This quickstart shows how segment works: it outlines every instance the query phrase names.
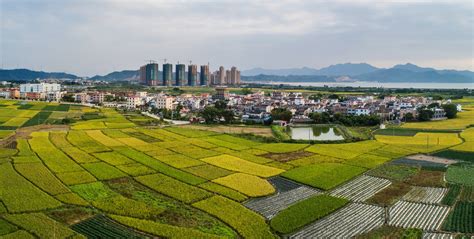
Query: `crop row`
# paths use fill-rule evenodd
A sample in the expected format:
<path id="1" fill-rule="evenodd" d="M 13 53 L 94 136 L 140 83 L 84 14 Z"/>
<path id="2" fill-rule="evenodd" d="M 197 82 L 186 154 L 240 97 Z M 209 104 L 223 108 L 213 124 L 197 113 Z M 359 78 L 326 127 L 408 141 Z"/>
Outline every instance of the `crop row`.
<path id="1" fill-rule="evenodd" d="M 290 238 L 351 238 L 355 236 L 369 231 L 384 224 L 384 212 L 382 207 L 358 203 L 352 203 L 347 206 L 328 216 L 318 221 L 311 224 L 290 236 Z"/>
<path id="2" fill-rule="evenodd" d="M 444 225 L 444 229 L 448 231 L 460 232 L 465 233 L 474 233 L 474 203 L 470 202 L 458 202 L 453 210 L 448 217 Z"/>
<path id="3" fill-rule="evenodd" d="M 356 202 L 362 202 L 368 199 L 383 189 L 391 184 L 390 180 L 369 176 L 363 175 L 352 181 L 331 191 L 331 195 L 338 197 L 342 197 Z"/>
<path id="4" fill-rule="evenodd" d="M 438 229 L 449 212 L 449 207 L 441 206 L 419 203 L 415 203 L 404 201 L 399 201 L 393 206 L 389 209 L 389 225 L 401 227 L 406 228 L 419 228 L 425 230 L 429 230 L 434 231 Z"/>
<path id="5" fill-rule="evenodd" d="M 441 202 L 448 191 L 448 190 L 449 189 L 445 188 L 421 187 L 415 186 L 402 198 L 407 201 L 426 203 L 429 203 L 436 204 Z"/>
<path id="6" fill-rule="evenodd" d="M 254 199 L 244 204 L 247 207 L 259 213 L 268 219 L 272 219 L 277 213 L 295 203 L 320 193 L 319 191 L 305 186 L 300 186 L 300 187 L 287 191 L 283 192 L 267 197 Z"/>

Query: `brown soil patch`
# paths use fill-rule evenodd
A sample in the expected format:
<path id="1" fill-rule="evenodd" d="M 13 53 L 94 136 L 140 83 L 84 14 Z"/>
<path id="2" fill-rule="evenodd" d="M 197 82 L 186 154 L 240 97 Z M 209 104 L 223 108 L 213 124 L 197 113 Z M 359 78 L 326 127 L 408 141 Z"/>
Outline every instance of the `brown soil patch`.
<path id="1" fill-rule="evenodd" d="M 397 201 L 407 193 L 409 192 L 411 188 L 409 184 L 402 182 L 395 182 L 390 185 L 367 200 L 367 202 L 372 203 L 383 206 L 390 205 L 391 205 Z"/>
<path id="2" fill-rule="evenodd" d="M 445 187 L 444 176 L 444 172 L 440 171 L 436 171 L 420 170 L 419 172 L 410 178 L 406 181 L 408 184 L 427 187 Z"/>
<path id="3" fill-rule="evenodd" d="M 310 152 L 304 151 L 295 151 L 297 152 L 281 153 L 269 153 L 261 155 L 259 155 L 276 161 L 282 162 L 286 162 L 314 155 L 315 154 Z"/>
<path id="4" fill-rule="evenodd" d="M 81 208 L 68 208 L 66 209 L 62 209 L 50 212 L 49 214 L 54 218 L 69 225 L 75 224 L 92 217 L 96 214 L 90 210 L 86 210 Z"/>

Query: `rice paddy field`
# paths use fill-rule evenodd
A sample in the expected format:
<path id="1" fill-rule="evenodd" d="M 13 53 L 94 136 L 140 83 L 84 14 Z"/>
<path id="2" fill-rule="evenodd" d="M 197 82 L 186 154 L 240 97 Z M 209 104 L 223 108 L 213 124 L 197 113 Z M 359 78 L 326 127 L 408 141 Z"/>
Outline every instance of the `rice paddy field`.
<path id="1" fill-rule="evenodd" d="M 325 228 L 325 232 L 350 237 L 381 228 L 386 216 L 381 205 L 386 205 L 395 218 L 387 224 L 404 230 L 409 228 L 453 235 L 472 234 L 473 177 L 472 150 L 469 142 L 474 142 L 474 133 L 471 128 L 453 132 L 418 132 L 408 135 L 378 135 L 372 140 L 338 144 L 263 143 L 225 132 L 202 130 L 207 127 L 144 127 L 136 114 L 122 114 L 112 109 L 94 109 L 81 106 L 38 102 L 0 101 L 0 137 L 15 136 L 15 141 L 0 149 L 0 238 L 222 238 L 331 237 L 318 229 Z M 392 164 L 393 160 L 420 153 L 432 154 L 458 161 L 441 169 L 428 169 L 415 164 Z M 74 122 L 65 127 L 18 134 L 20 128 L 39 124 L 53 124 L 70 117 Z"/>

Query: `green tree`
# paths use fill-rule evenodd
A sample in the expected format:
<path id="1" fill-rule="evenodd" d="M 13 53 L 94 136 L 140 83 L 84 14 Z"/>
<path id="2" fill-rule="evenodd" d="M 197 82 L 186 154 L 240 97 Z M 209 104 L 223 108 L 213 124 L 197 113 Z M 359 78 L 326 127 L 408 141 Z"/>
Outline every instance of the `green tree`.
<path id="1" fill-rule="evenodd" d="M 404 120 L 408 122 L 415 120 L 414 119 L 414 117 L 412 113 L 406 113 L 404 116 Z"/>
<path id="2" fill-rule="evenodd" d="M 446 113 L 446 117 L 449 119 L 455 118 L 457 114 L 457 109 L 456 105 L 452 104 L 445 104 L 443 105 L 442 106 L 442 107 Z"/>
<path id="3" fill-rule="evenodd" d="M 205 119 L 206 124 L 210 124 L 215 122 L 218 121 L 219 111 L 216 107 L 210 106 L 208 106 L 204 108 L 204 110 L 199 113 L 199 116 Z"/>
<path id="4" fill-rule="evenodd" d="M 276 108 L 271 111 L 271 115 L 274 120 L 283 120 L 288 122 L 290 121 L 292 117 L 292 112 L 285 108 Z"/>
<path id="5" fill-rule="evenodd" d="M 434 112 L 432 110 L 425 108 L 427 107 L 423 107 L 418 109 L 418 120 L 421 121 L 429 121 L 433 116 Z"/>

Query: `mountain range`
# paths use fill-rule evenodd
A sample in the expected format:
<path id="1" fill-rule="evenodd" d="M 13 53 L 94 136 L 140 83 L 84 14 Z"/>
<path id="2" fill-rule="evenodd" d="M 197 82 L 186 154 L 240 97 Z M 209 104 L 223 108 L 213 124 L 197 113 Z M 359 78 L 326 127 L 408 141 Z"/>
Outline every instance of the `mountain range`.
<path id="1" fill-rule="evenodd" d="M 468 71 L 446 70 L 438 70 L 431 68 L 420 67 L 410 63 L 396 65 L 391 68 L 378 68 L 366 63 L 347 63 L 343 64 L 338 64 L 319 69 L 305 67 L 301 68 L 275 69 L 268 69 L 258 68 L 242 71 L 242 80 L 247 81 L 269 81 L 292 82 L 326 82 L 349 81 L 367 81 L 390 82 L 433 82 L 474 83 L 474 72 Z"/>
<path id="2" fill-rule="evenodd" d="M 319 69 L 305 67 L 301 68 L 271 69 L 256 68 L 242 71 L 242 81 L 252 82 L 253 81 L 302 82 L 326 82 L 349 81 L 366 81 L 389 82 L 440 82 L 463 83 L 474 83 L 474 72 L 470 71 L 444 70 L 439 70 L 432 68 L 420 67 L 410 63 L 396 65 L 391 68 L 378 68 L 366 63 L 346 63 L 333 65 Z M 74 79 L 85 78 L 75 75 L 62 72 L 52 72 L 34 71 L 26 69 L 0 69 L 0 80 L 13 81 L 29 81 L 37 79 L 46 79 L 50 78 L 61 79 Z M 139 76 L 138 70 L 125 70 L 123 71 L 117 71 L 104 75 L 98 75 L 88 78 L 92 80 L 111 81 L 131 81 L 138 80 Z"/>

